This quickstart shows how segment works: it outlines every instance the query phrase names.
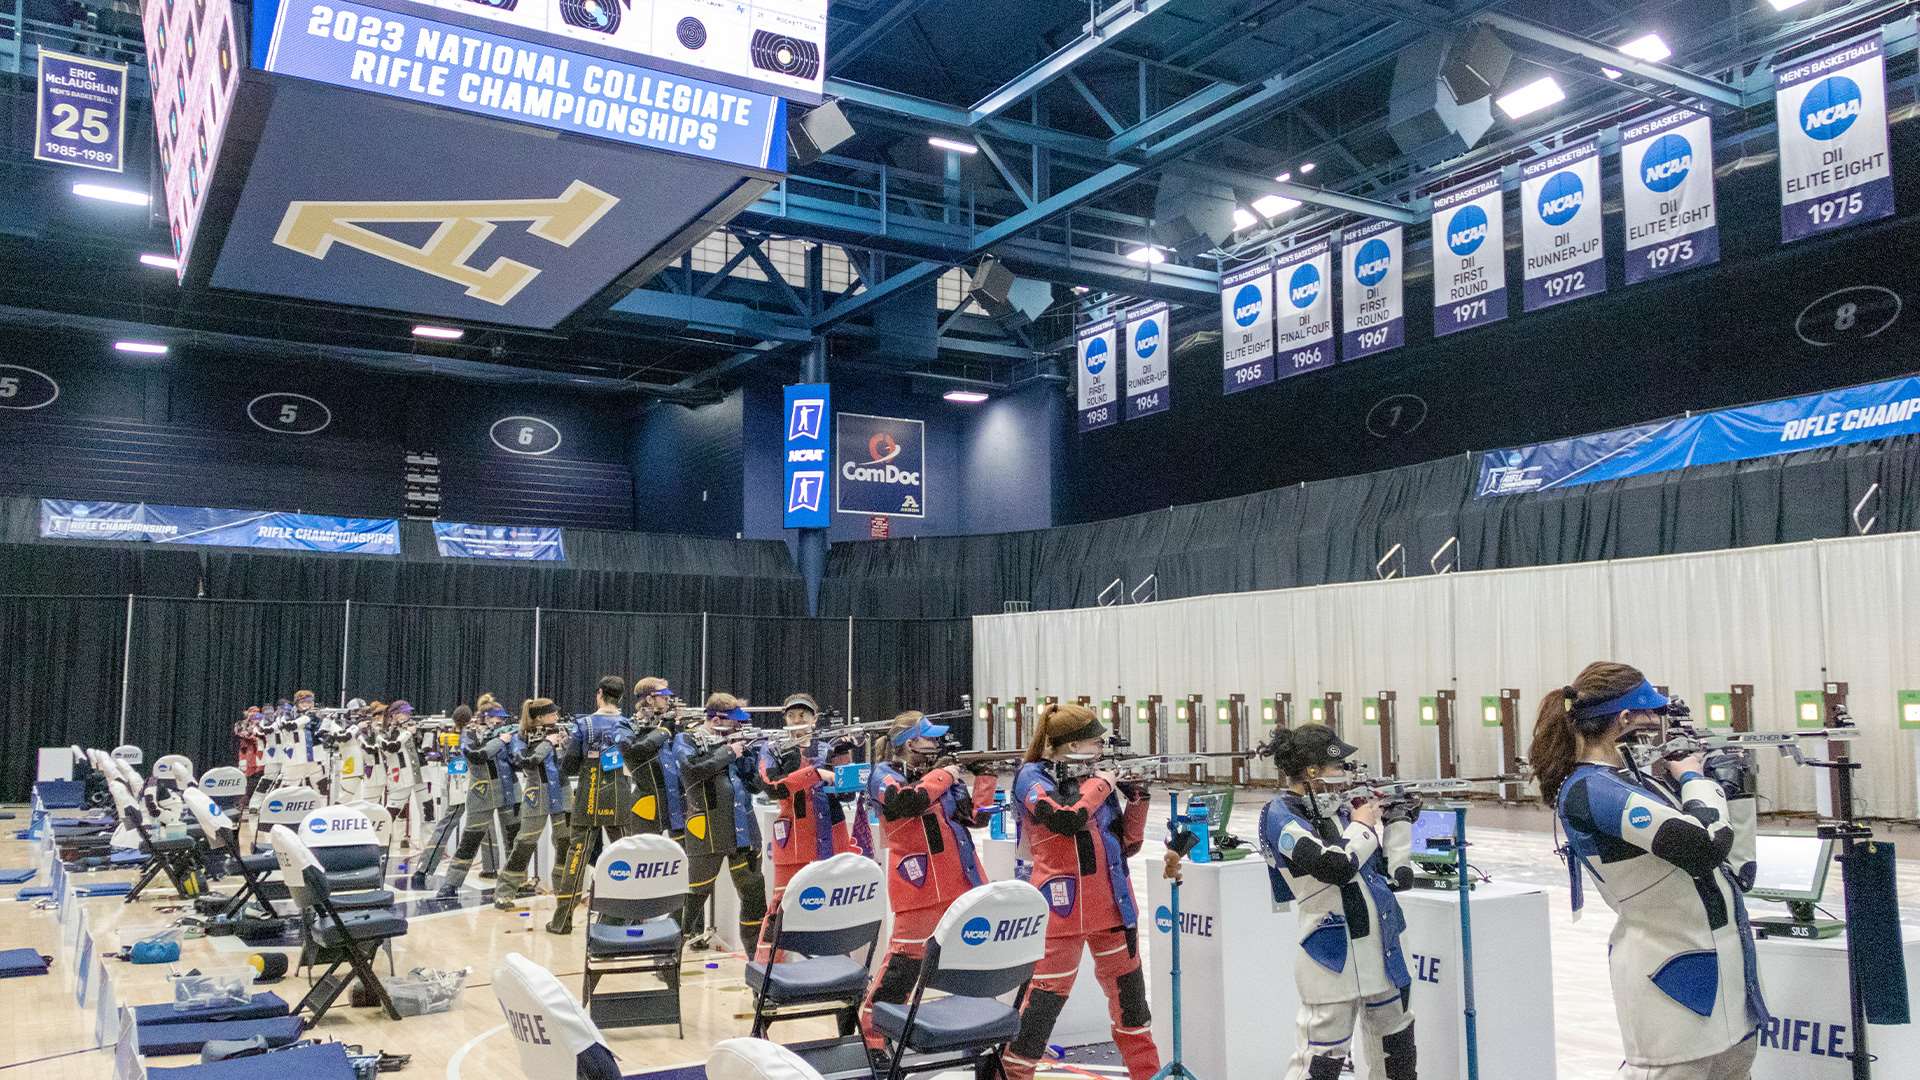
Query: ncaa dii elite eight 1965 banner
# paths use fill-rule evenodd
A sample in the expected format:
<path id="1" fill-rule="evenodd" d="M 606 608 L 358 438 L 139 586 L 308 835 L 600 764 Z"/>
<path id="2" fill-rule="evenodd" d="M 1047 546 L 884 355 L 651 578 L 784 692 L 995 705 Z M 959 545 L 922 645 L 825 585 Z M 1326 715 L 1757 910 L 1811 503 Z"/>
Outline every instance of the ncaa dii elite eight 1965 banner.
<path id="1" fill-rule="evenodd" d="M 1621 163 L 1626 238 L 1625 279 L 1630 284 L 1717 262 L 1719 255 L 1710 118 L 1690 110 L 1673 108 L 1622 128 Z"/>
<path id="2" fill-rule="evenodd" d="M 1589 139 L 1522 165 L 1521 197 L 1524 308 L 1531 311 L 1606 291 L 1598 146 Z"/>
<path id="3" fill-rule="evenodd" d="M 1170 308 L 1165 302 L 1146 306 L 1128 313 L 1125 322 L 1125 338 L 1128 343 L 1126 377 L 1125 419 L 1132 420 L 1165 411 L 1170 407 Z"/>
<path id="4" fill-rule="evenodd" d="M 1112 425 L 1119 420 L 1116 386 L 1119 359 L 1116 346 L 1116 319 L 1106 318 L 1095 322 L 1082 329 L 1077 336 L 1076 354 L 1078 359 L 1078 401 L 1079 431 L 1085 432 Z"/>
<path id="5" fill-rule="evenodd" d="M 1882 36 L 1875 32 L 1780 68 L 1775 71 L 1777 129 L 1779 134 L 1783 243 L 1894 214 L 1894 191 L 1890 175 Z"/>
<path id="6" fill-rule="evenodd" d="M 1275 260 L 1276 370 L 1280 379 L 1330 366 L 1334 362 L 1330 246 L 1329 240 L 1324 237 L 1284 253 Z"/>
<path id="7" fill-rule="evenodd" d="M 1274 381 L 1274 285 L 1272 260 L 1263 260 L 1222 275 L 1223 393 L 1230 394 Z"/>
<path id="8" fill-rule="evenodd" d="M 1343 231 L 1343 278 L 1342 285 L 1343 333 L 1340 358 L 1350 360 L 1399 347 L 1404 343 L 1403 245 L 1404 227 L 1392 222 L 1371 221 Z"/>
<path id="9" fill-rule="evenodd" d="M 1503 193 L 1498 171 L 1433 196 L 1434 324 L 1436 338 L 1507 317 L 1506 271 Z"/>

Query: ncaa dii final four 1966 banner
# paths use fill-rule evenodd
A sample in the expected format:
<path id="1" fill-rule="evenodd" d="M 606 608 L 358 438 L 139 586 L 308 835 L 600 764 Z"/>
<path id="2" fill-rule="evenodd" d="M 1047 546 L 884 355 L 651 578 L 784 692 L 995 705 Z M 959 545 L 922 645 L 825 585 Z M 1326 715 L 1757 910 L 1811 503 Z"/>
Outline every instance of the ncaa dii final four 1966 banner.
<path id="1" fill-rule="evenodd" d="M 1330 240 L 1324 237 L 1278 255 L 1275 265 L 1275 340 L 1277 377 L 1285 378 L 1330 366 L 1334 361 Z"/>
<path id="2" fill-rule="evenodd" d="M 1081 330 L 1077 336 L 1078 379 L 1078 401 L 1079 431 L 1084 432 L 1112 425 L 1119 420 L 1119 404 L 1117 398 L 1119 359 L 1116 346 L 1116 319 L 1108 318 L 1091 324 Z"/>
<path id="3" fill-rule="evenodd" d="M 1877 31 L 1775 70 L 1777 130 L 1779 134 L 1783 243 L 1894 214 L 1894 195 L 1889 162 L 1882 35 Z"/>

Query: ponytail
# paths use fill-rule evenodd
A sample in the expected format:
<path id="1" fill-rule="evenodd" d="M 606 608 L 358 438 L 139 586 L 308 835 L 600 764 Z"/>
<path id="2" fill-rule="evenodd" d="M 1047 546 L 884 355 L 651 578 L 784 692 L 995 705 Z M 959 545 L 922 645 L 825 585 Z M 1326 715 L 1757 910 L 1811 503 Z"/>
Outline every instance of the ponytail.
<path id="1" fill-rule="evenodd" d="M 1028 763 L 1038 762 L 1045 759 L 1049 750 L 1059 743 L 1076 741 L 1081 732 L 1089 732 L 1085 737 L 1097 737 L 1105 732 L 1091 707 L 1075 703 L 1053 703 L 1044 707 L 1039 714 L 1023 760 Z"/>
<path id="2" fill-rule="evenodd" d="M 1604 734 L 1612 725 L 1616 716 L 1604 715 L 1576 721 L 1573 714 L 1577 704 L 1602 702 L 1631 690 L 1646 678 L 1637 668 L 1617 662 L 1593 662 L 1583 669 L 1570 685 L 1549 691 L 1540 701 L 1528 758 L 1541 792 L 1542 801 L 1549 807 L 1557 806 L 1558 792 L 1580 759 L 1584 741 Z"/>
<path id="3" fill-rule="evenodd" d="M 537 730 L 537 718 L 553 713 L 557 713 L 557 708 L 552 700 L 547 698 L 528 698 L 523 703 L 520 720 L 520 726 L 523 737 L 531 739 Z"/>

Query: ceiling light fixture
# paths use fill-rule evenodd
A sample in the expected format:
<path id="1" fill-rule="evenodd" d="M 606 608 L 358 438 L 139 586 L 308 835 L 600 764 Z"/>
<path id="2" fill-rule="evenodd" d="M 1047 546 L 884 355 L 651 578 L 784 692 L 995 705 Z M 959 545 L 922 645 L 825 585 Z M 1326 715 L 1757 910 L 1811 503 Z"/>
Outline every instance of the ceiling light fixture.
<path id="1" fill-rule="evenodd" d="M 1243 208 L 1236 207 L 1233 212 L 1233 219 L 1235 230 L 1240 231 L 1252 228 L 1259 223 L 1259 219 L 1251 212 Z"/>
<path id="2" fill-rule="evenodd" d="M 119 340 L 114 343 L 114 347 L 117 351 L 133 354 L 163 356 L 168 354 L 170 347 L 162 343 L 128 340 Z"/>
<path id="3" fill-rule="evenodd" d="M 1166 258 L 1163 252 L 1155 247 L 1148 245 L 1135 248 L 1125 253 L 1125 258 L 1133 262 L 1152 265 L 1164 263 Z"/>
<path id="4" fill-rule="evenodd" d="M 77 182 L 72 185 L 72 192 L 77 196 L 124 205 L 145 207 L 150 205 L 150 197 L 147 193 L 106 185 L 87 182 Z"/>
<path id="5" fill-rule="evenodd" d="M 432 339 L 454 341 L 464 337 L 464 330 L 456 328 L 451 328 L 427 325 L 415 325 L 412 329 L 413 336 Z"/>
<path id="6" fill-rule="evenodd" d="M 1273 178 L 1278 182 L 1285 183 L 1290 181 L 1292 177 L 1291 171 L 1284 171 Z"/>
<path id="7" fill-rule="evenodd" d="M 1252 205 L 1256 212 L 1269 219 L 1276 218 L 1300 206 L 1301 201 L 1275 194 L 1270 194 L 1255 200 Z"/>
<path id="8" fill-rule="evenodd" d="M 139 262 L 143 265 L 150 267 L 177 271 L 180 265 L 179 260 L 170 256 L 152 253 L 142 253 L 139 257 Z"/>
<path id="9" fill-rule="evenodd" d="M 1317 166 L 1315 162 L 1308 161 L 1303 163 L 1298 167 L 1302 175 L 1308 175 L 1312 173 Z"/>
<path id="10" fill-rule="evenodd" d="M 943 393 L 943 399 L 950 402 L 966 404 L 980 404 L 989 400 L 989 395 L 983 392 L 967 390 L 951 390 Z"/>
<path id="11" fill-rule="evenodd" d="M 1633 58 L 1657 63 L 1665 60 L 1672 55 L 1672 51 L 1658 33 L 1649 33 L 1617 47 L 1620 52 Z M 1622 74 L 1619 70 L 1604 66 L 1601 71 L 1610 79 L 1619 78 Z"/>
<path id="12" fill-rule="evenodd" d="M 934 136 L 928 138 L 928 143 L 935 148 L 968 155 L 972 155 L 978 153 L 978 147 L 970 143 Z"/>
<path id="13" fill-rule="evenodd" d="M 1768 0 L 1775 11 L 1785 11 L 1798 6 L 1806 1 L 1804 0 Z"/>
<path id="14" fill-rule="evenodd" d="M 1545 76 L 1496 99 L 1496 105 L 1511 119 L 1517 119 L 1549 107 L 1566 99 L 1564 92 L 1552 76 Z"/>

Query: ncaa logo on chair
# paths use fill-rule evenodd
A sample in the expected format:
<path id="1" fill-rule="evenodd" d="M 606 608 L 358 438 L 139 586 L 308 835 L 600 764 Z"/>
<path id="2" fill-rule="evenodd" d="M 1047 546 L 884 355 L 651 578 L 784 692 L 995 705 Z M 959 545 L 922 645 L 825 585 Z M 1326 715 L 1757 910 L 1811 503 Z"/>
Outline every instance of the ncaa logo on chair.
<path id="1" fill-rule="evenodd" d="M 1638 829 L 1644 829 L 1651 824 L 1653 815 L 1647 807 L 1635 807 L 1628 813 L 1628 821 L 1631 826 Z"/>
<path id="2" fill-rule="evenodd" d="M 326 833 L 329 828 L 329 822 L 324 818 L 316 818 L 308 823 L 308 831 L 314 835 L 321 835 Z"/>
<path id="3" fill-rule="evenodd" d="M 277 814 L 283 812 L 285 808 L 285 803 L 279 799 L 272 799 L 267 804 L 266 810 L 270 813 Z"/>
<path id="4" fill-rule="evenodd" d="M 815 886 L 806 889 L 799 895 L 798 902 L 801 909 L 807 911 L 816 911 L 827 905 L 827 894 L 822 888 Z"/>
<path id="5" fill-rule="evenodd" d="M 1835 139 L 1846 132 L 1859 117 L 1863 104 L 1860 87 L 1851 79 L 1839 74 L 1825 79 L 1811 89 L 1800 104 L 1799 119 L 1803 133 L 1812 138 L 1823 141 Z"/>
<path id="6" fill-rule="evenodd" d="M 977 946 L 987 943 L 992 934 L 992 925 L 989 920 L 984 917 L 975 917 L 967 922 L 963 927 L 961 933 L 961 938 L 964 943 L 971 946 Z"/>
<path id="7" fill-rule="evenodd" d="M 616 860 L 609 865 L 608 870 L 609 877 L 614 881 L 621 882 L 631 879 L 633 871 L 631 864 L 624 860 Z"/>

